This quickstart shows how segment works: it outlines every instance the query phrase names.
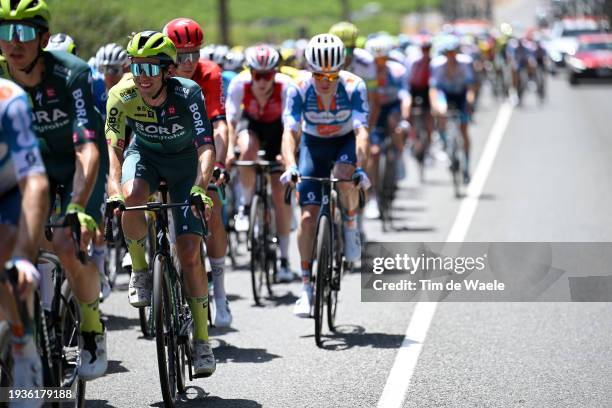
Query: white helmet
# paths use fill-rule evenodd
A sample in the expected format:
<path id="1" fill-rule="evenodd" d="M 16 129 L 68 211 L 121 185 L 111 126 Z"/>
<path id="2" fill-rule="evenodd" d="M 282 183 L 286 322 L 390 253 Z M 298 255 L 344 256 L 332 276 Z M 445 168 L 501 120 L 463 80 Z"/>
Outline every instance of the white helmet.
<path id="1" fill-rule="evenodd" d="M 202 58 L 213 61 L 213 58 L 216 46 L 213 44 L 209 44 L 200 49 L 200 54 L 201 58 Z"/>
<path id="2" fill-rule="evenodd" d="M 75 42 L 72 37 L 66 34 L 62 33 L 57 33 L 50 36 L 47 47 L 44 49 L 47 50 L 63 51 L 74 54 L 76 55 L 77 49 Z"/>
<path id="3" fill-rule="evenodd" d="M 231 51 L 226 55 L 223 67 L 223 69 L 229 71 L 237 71 L 241 70 L 245 60 L 245 57 L 243 53 L 239 51 Z"/>
<path id="4" fill-rule="evenodd" d="M 246 63 L 249 68 L 255 71 L 269 71 L 275 69 L 278 64 L 280 57 L 278 52 L 271 46 L 264 44 L 257 44 L 257 45 L 250 47 L 246 50 Z"/>
<path id="5" fill-rule="evenodd" d="M 230 50 L 228 46 L 226 45 L 217 45 L 214 50 L 214 52 L 212 56 L 212 60 L 218 65 L 222 67 L 225 60 L 225 58 L 227 54 Z"/>
<path id="6" fill-rule="evenodd" d="M 390 36 L 386 35 L 382 35 L 367 40 L 365 44 L 365 48 L 369 53 L 375 57 L 388 57 L 390 53 L 394 47 L 393 40 Z"/>
<path id="7" fill-rule="evenodd" d="M 96 54 L 96 66 L 98 67 L 110 65 L 118 65 L 122 66 L 127 65 L 128 59 L 127 53 L 125 49 L 120 45 L 115 43 L 109 43 L 99 48 Z"/>
<path id="8" fill-rule="evenodd" d="M 305 56 L 310 69 L 316 72 L 335 72 L 341 70 L 344 64 L 345 58 L 345 51 L 343 42 L 338 36 L 331 34 L 320 34 L 313 37 L 309 42 L 305 52 Z"/>

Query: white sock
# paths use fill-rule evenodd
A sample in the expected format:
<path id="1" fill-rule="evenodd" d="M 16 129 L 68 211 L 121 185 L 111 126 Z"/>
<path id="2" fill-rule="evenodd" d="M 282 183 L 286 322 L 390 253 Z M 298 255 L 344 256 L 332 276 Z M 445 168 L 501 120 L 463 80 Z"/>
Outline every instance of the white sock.
<path id="1" fill-rule="evenodd" d="M 246 187 L 242 186 L 241 188 L 242 194 L 240 198 L 240 205 L 245 206 L 249 206 L 251 202 L 253 194 L 253 187 Z"/>
<path id="2" fill-rule="evenodd" d="M 288 259 L 289 245 L 289 234 L 283 234 L 278 236 L 281 258 L 283 258 Z"/>
<path id="3" fill-rule="evenodd" d="M 218 258 L 214 258 L 210 257 L 209 259 L 211 264 L 213 281 L 214 289 L 214 296 L 215 300 L 226 300 L 226 294 L 224 284 L 224 273 L 225 257 Z"/>
<path id="4" fill-rule="evenodd" d="M 100 274 L 105 276 L 105 266 L 104 266 L 107 249 L 106 245 L 93 245 L 93 249 L 91 258 L 96 265 Z"/>

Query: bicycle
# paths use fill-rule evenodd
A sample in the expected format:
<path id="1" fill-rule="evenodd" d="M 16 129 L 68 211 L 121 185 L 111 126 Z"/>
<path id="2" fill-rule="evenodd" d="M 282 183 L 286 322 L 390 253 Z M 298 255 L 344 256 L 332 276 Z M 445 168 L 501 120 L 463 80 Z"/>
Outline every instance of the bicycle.
<path id="1" fill-rule="evenodd" d="M 38 290 L 34 292 L 33 334 L 41 359 L 43 370 L 43 381 L 46 387 L 62 387 L 72 389 L 75 396 L 74 407 L 85 407 L 86 382 L 78 377 L 78 363 L 80 359 L 80 310 L 78 302 L 74 296 L 65 275 L 64 270 L 55 254 L 47 251 L 41 250 L 38 257 L 38 262 L 43 261 L 53 265 L 52 274 L 53 295 L 50 311 L 45 311 L 41 303 L 40 295 Z M 9 387 L 12 383 L 12 356 L 10 350 L 10 333 L 5 325 L 6 331 L 0 332 L 0 387 Z M 48 224 L 45 233 L 49 241 L 52 237 L 52 228 L 70 228 L 78 258 L 81 262 L 85 262 L 85 252 L 80 250 L 80 225 L 76 214 L 68 214 L 60 224 Z M 16 269 L 11 265 L 7 265 L 3 274 L 12 284 L 16 284 Z M 28 321 L 28 317 L 24 302 L 18 302 L 22 321 Z M 57 402 L 51 405 L 59 408 L 61 403 Z M 65 402 L 62 407 L 67 406 Z"/>
<path id="2" fill-rule="evenodd" d="M 149 211 L 155 213 L 155 246 L 153 260 L 153 286 L 151 306 L 152 310 L 153 331 L 155 336 L 160 383 L 164 403 L 166 407 L 175 407 L 177 394 L 186 392 L 185 369 L 187 365 L 190 381 L 201 376 L 194 376 L 192 369 L 192 359 L 190 343 L 190 333 L 193 321 L 183 288 L 182 276 L 175 267 L 175 263 L 171 254 L 171 245 L 169 237 L 169 218 L 168 209 L 190 207 L 190 202 L 178 203 L 167 203 L 168 189 L 166 184 L 162 183 L 159 188 L 161 196 L 161 201 L 153 201 L 140 206 L 120 207 L 120 211 Z M 199 203 L 198 208 L 204 236 L 208 235 L 204 218 L 203 204 Z M 203 245 L 200 253 L 204 260 L 206 254 L 202 254 Z M 109 228 L 109 216 L 105 227 Z M 115 210 L 111 207 L 110 212 Z"/>
<path id="3" fill-rule="evenodd" d="M 396 160 L 402 160 L 401 155 L 394 146 L 391 135 L 387 135 L 381 147 L 381 152 L 379 160 L 379 169 L 378 167 L 379 180 L 377 188 L 379 212 L 383 231 L 386 232 L 390 229 L 393 229 L 392 221 L 392 203 L 395 197 L 397 190 L 397 173 Z"/>
<path id="4" fill-rule="evenodd" d="M 446 115 L 447 121 L 446 125 L 447 141 L 447 153 L 450 160 L 450 164 L 449 168 L 451 173 L 455 196 L 457 198 L 461 197 L 461 186 L 462 182 L 461 178 L 466 166 L 463 144 L 463 140 L 460 128 L 462 113 L 459 109 L 449 107 Z"/>
<path id="5" fill-rule="evenodd" d="M 429 149 L 429 145 L 427 129 L 427 112 L 422 108 L 418 106 L 411 107 L 410 121 L 414 130 L 415 138 L 414 142 L 412 145 L 412 152 L 419 168 L 420 181 L 424 183 L 425 175 L 425 162 Z"/>
<path id="6" fill-rule="evenodd" d="M 355 179 L 340 179 L 332 177 L 324 178 L 317 177 L 301 176 L 301 180 L 309 180 L 321 182 L 322 202 L 317 221 L 311 268 L 311 280 L 313 287 L 314 310 L 313 315 L 315 322 L 315 342 L 318 347 L 322 347 L 322 339 L 323 321 L 326 308 L 328 328 L 332 333 L 336 328 L 335 322 L 337 310 L 338 296 L 341 286 L 341 280 L 345 273 L 352 269 L 352 264 L 344 259 L 344 251 L 342 209 L 337 190 L 337 183 L 348 182 L 358 185 L 359 181 Z M 285 190 L 285 203 L 289 205 L 291 201 L 291 186 Z M 365 201 L 364 191 L 359 189 L 359 207 L 363 208 Z"/>
<path id="7" fill-rule="evenodd" d="M 262 290 L 264 283 L 269 297 L 273 296 L 271 284 L 275 281 L 277 270 L 277 255 L 278 241 L 276 233 L 276 219 L 272 202 L 271 181 L 271 173 L 282 173 L 282 166 L 276 161 L 262 160 L 265 152 L 261 151 L 258 154 L 258 160 L 252 161 L 236 161 L 234 165 L 240 167 L 251 167 L 255 169 L 256 175 L 256 188 L 250 204 L 249 225 L 247 247 L 251 252 L 251 258 L 250 263 L 252 291 L 256 305 L 261 306 Z"/>

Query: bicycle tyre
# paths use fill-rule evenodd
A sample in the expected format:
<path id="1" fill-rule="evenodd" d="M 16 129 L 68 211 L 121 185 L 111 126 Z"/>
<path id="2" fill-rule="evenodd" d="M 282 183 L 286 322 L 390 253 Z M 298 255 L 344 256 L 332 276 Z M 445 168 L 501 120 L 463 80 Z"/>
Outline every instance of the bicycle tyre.
<path id="1" fill-rule="evenodd" d="M 330 262 L 330 233 L 329 218 L 323 214 L 318 223 L 315 257 L 314 255 L 312 267 L 314 283 L 314 309 L 315 331 L 315 342 L 318 347 L 322 347 L 322 341 L 321 339 L 324 313 L 324 309 L 326 298 L 326 293 L 329 286 Z"/>
<path id="2" fill-rule="evenodd" d="M 8 401 L 8 390 L 10 389 L 12 382 L 12 370 L 13 362 L 11 350 L 11 336 L 9 324 L 5 321 L 1 321 L 0 326 L 0 395 L 3 401 Z"/>
<path id="3" fill-rule="evenodd" d="M 69 405 L 79 408 L 85 407 L 86 382 L 78 377 L 77 363 L 80 358 L 79 354 L 80 328 L 80 307 L 76 298 L 73 294 L 68 281 L 64 280 L 61 289 L 61 297 L 59 314 L 60 322 L 60 327 L 56 334 L 61 341 L 61 360 L 58 365 L 60 372 L 58 378 L 62 387 L 74 387 L 75 401 Z M 72 353 L 75 357 L 74 362 L 68 359 Z"/>
<path id="4" fill-rule="evenodd" d="M 275 224 L 276 220 L 273 206 L 269 204 L 266 218 L 265 229 L 266 254 L 265 263 L 265 280 L 268 297 L 273 297 L 272 284 L 275 283 L 275 279 L 277 274 L 277 241 L 276 226 Z"/>
<path id="5" fill-rule="evenodd" d="M 165 407 L 174 408 L 176 401 L 176 391 L 175 350 L 176 348 L 172 317 L 172 307 L 169 290 L 166 279 L 166 270 L 168 267 L 168 260 L 160 254 L 155 257 L 154 263 L 153 290 L 153 311 L 155 326 L 156 345 L 160 386 Z"/>
<path id="6" fill-rule="evenodd" d="M 261 306 L 262 288 L 267 275 L 266 268 L 265 230 L 264 221 L 263 203 L 258 195 L 254 195 L 251 204 L 249 222 L 250 227 L 248 239 L 250 243 L 251 257 L 250 265 L 251 273 L 252 292 L 254 299 L 256 305 Z"/>

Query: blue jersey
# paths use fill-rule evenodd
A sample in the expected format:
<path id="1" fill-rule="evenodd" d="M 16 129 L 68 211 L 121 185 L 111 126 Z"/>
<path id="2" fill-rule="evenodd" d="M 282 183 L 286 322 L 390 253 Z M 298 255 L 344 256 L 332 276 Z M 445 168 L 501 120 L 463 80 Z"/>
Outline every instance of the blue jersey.
<path id="1" fill-rule="evenodd" d="M 8 80 L 0 79 L 0 196 L 15 187 L 19 181 L 31 174 L 38 173 L 46 173 L 37 143 L 37 139 L 32 129 L 32 111 L 27 94 L 16 84 Z"/>
<path id="2" fill-rule="evenodd" d="M 104 79 L 104 75 L 99 72 L 94 68 L 92 66 L 92 91 L 96 108 L 98 109 L 102 116 L 104 121 L 106 117 L 106 104 L 108 99 L 108 95 L 105 84 Z"/>
<path id="3" fill-rule="evenodd" d="M 377 82 L 376 93 L 378 94 L 381 105 L 389 105 L 407 97 L 408 95 L 408 78 L 406 68 L 401 64 L 395 61 L 390 60 L 386 62 L 385 69 L 379 74 L 377 74 Z"/>
<path id="4" fill-rule="evenodd" d="M 369 110 L 366 86 L 361 78 L 347 71 L 340 71 L 336 92 L 332 99 L 329 110 L 325 109 L 321 99 L 315 91 L 314 80 L 310 72 L 306 72 L 297 79 L 296 83 L 290 84 L 287 90 L 286 102 L 283 114 L 284 127 L 298 132 L 301 123 L 303 133 L 317 137 L 327 138 L 343 136 L 356 129 L 368 126 L 368 116 Z"/>
<path id="5" fill-rule="evenodd" d="M 439 89 L 445 93 L 456 94 L 460 94 L 467 91 L 468 87 L 474 83 L 474 75 L 472 67 L 472 58 L 463 54 L 456 55 L 457 63 L 457 69 L 451 74 L 448 68 L 447 56 L 439 56 L 434 59 L 431 64 L 431 69 L 430 86 Z"/>
<path id="6" fill-rule="evenodd" d="M 224 99 L 228 94 L 228 88 L 230 83 L 232 79 L 238 75 L 237 73 L 233 71 L 228 71 L 226 70 L 222 72 L 223 93 Z"/>

